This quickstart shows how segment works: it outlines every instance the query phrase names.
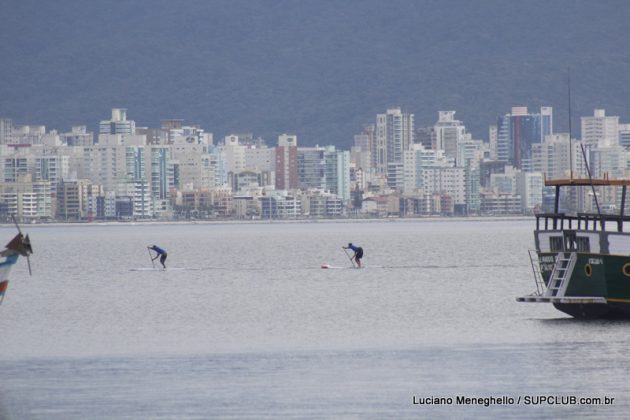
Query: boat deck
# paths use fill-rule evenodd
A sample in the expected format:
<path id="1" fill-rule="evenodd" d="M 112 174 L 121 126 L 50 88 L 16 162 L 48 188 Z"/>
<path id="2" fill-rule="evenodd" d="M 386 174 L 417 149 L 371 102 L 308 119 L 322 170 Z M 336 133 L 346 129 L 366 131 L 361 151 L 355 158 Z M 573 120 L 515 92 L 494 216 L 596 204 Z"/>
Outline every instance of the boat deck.
<path id="1" fill-rule="evenodd" d="M 551 297 L 536 295 L 527 295 L 525 296 L 517 297 L 515 301 L 520 302 L 547 303 L 577 304 L 607 304 L 607 299 L 603 297 L 583 296 L 573 296 Z"/>

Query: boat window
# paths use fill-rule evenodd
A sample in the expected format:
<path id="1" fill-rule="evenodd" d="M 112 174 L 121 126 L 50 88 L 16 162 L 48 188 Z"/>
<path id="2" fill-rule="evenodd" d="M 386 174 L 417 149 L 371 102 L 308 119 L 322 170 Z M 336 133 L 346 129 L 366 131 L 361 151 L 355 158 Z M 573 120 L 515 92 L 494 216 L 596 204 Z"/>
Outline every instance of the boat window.
<path id="1" fill-rule="evenodd" d="M 577 251 L 580 252 L 590 252 L 590 239 L 587 237 L 577 237 L 576 239 Z"/>
<path id="2" fill-rule="evenodd" d="M 552 252 L 556 252 L 563 251 L 563 237 L 559 236 L 554 236 L 556 237 L 551 237 L 549 238 L 550 244 L 550 251 Z"/>
<path id="3" fill-rule="evenodd" d="M 564 239 L 564 250 L 567 251 L 576 251 L 577 249 L 576 233 L 573 231 L 566 231 L 563 233 Z"/>

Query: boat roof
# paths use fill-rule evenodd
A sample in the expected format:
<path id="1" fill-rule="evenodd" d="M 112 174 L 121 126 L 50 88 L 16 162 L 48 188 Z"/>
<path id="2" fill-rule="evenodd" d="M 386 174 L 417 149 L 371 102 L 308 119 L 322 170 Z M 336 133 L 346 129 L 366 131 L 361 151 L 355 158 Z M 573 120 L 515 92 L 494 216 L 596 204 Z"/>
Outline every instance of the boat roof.
<path id="1" fill-rule="evenodd" d="M 545 179 L 545 186 L 588 186 L 592 185 L 599 186 L 625 186 L 630 185 L 630 179 L 610 179 L 606 178 L 600 179 L 576 178 L 560 178 L 558 179 Z"/>

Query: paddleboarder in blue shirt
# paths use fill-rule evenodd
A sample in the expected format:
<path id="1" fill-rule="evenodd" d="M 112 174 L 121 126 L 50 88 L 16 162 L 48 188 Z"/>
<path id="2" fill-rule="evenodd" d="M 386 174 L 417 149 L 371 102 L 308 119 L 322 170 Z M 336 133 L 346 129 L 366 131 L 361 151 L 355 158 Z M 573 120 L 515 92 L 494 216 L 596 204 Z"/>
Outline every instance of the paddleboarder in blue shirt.
<path id="1" fill-rule="evenodd" d="M 354 245 L 350 242 L 347 247 L 342 247 L 345 249 L 350 249 L 355 252 L 354 253 L 353 257 L 352 256 L 351 260 L 354 259 L 354 261 L 356 261 L 358 268 L 361 268 L 361 259 L 363 256 L 363 248 L 359 246 Z"/>
<path id="2" fill-rule="evenodd" d="M 164 269 L 166 268 L 165 263 L 165 261 L 167 257 L 167 252 L 163 249 L 155 245 L 152 246 L 147 248 L 156 252 L 156 256 L 152 258 L 152 262 L 153 261 L 159 257 L 160 257 L 160 263 L 163 265 Z"/>

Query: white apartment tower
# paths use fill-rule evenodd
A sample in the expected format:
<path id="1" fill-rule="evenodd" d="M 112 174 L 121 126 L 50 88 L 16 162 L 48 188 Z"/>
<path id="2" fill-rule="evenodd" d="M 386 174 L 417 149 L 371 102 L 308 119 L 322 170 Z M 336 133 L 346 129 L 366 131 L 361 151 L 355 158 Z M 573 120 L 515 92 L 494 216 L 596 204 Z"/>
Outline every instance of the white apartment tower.
<path id="1" fill-rule="evenodd" d="M 465 136 L 465 127 L 461 121 L 455 119 L 455 115 L 456 111 L 439 111 L 439 118 L 434 127 L 434 129 L 436 136 L 436 148 L 439 150 L 444 150 L 447 157 L 457 158 L 458 144 Z M 460 163 L 455 162 L 459 167 Z"/>
<path id="2" fill-rule="evenodd" d="M 246 170 L 246 159 L 245 154 L 246 146 L 239 143 L 239 139 L 238 135 L 232 134 L 224 137 L 223 145 L 219 146 L 225 155 L 227 164 L 226 169 L 228 172 L 239 173 Z"/>
<path id="3" fill-rule="evenodd" d="M 99 129 L 99 134 L 112 134 L 135 135 L 135 121 L 131 120 L 127 120 L 126 109 L 124 108 L 113 108 L 111 120 L 104 120 L 100 122 Z"/>
<path id="4" fill-rule="evenodd" d="M 604 109 L 594 109 L 594 115 L 589 117 L 581 117 L 581 138 L 585 145 L 599 147 L 605 147 L 619 145 L 619 116 L 606 116 Z"/>
<path id="5" fill-rule="evenodd" d="M 191 190 L 198 189 L 210 189 L 216 186 L 217 182 L 217 155 L 221 155 L 220 152 L 213 156 L 209 152 L 210 145 L 196 142 L 190 142 L 186 141 L 186 137 L 179 136 L 174 139 L 174 143 L 171 147 L 173 160 L 179 171 L 179 188 Z"/>
<path id="6" fill-rule="evenodd" d="M 516 192 L 521 198 L 521 207 L 524 212 L 531 212 L 542 206 L 542 194 L 544 183 L 542 172 L 518 172 L 516 176 Z"/>
<path id="7" fill-rule="evenodd" d="M 543 173 L 546 179 L 568 178 L 572 176 L 577 178 L 586 176 L 584 161 L 581 150 L 580 142 L 574 141 L 570 142 L 568 133 L 548 134 L 542 143 L 538 143 L 532 144 L 532 168 L 534 172 L 539 172 Z"/>
<path id="8" fill-rule="evenodd" d="M 377 114 L 376 131 L 376 168 L 378 174 L 387 174 L 387 168 L 388 164 L 402 164 L 404 151 L 409 150 L 410 146 L 414 143 L 414 114 L 408 113 L 403 113 L 400 107 L 396 107 L 387 109 L 386 114 Z"/>
<path id="9" fill-rule="evenodd" d="M 12 142 L 13 128 L 13 123 L 11 119 L 4 118 L 0 118 L 0 145 L 4 144 L 8 144 Z"/>
<path id="10" fill-rule="evenodd" d="M 541 106 L 540 115 L 540 138 L 544 140 L 545 136 L 553 133 L 553 108 L 549 106 Z"/>
<path id="11" fill-rule="evenodd" d="M 606 176 L 612 179 L 617 179 L 624 178 L 628 161 L 628 156 L 622 146 L 611 146 L 609 147 L 593 148 L 590 152 L 589 161 L 592 177 L 602 177 Z"/>
<path id="12" fill-rule="evenodd" d="M 497 125 L 491 125 L 489 128 L 489 156 L 490 160 L 496 160 L 498 159 L 497 152 L 497 145 L 498 129 Z"/>
<path id="13" fill-rule="evenodd" d="M 70 133 L 63 133 L 59 136 L 61 140 L 62 144 L 69 146 L 90 146 L 94 144 L 93 136 L 93 132 L 88 132 L 86 126 L 73 126 Z"/>

